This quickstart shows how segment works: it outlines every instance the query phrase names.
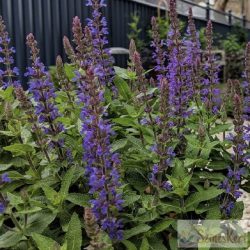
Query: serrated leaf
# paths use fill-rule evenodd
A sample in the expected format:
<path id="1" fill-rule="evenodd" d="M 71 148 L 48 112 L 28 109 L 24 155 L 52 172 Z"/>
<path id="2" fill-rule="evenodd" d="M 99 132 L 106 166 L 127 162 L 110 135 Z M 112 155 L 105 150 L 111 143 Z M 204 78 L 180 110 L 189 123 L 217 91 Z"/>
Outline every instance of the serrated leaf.
<path id="1" fill-rule="evenodd" d="M 232 128 L 232 124 L 217 124 L 216 126 L 210 129 L 210 135 L 218 134 L 223 132 L 231 130 L 229 129 Z"/>
<path id="2" fill-rule="evenodd" d="M 51 204 L 55 205 L 55 206 L 60 204 L 60 197 L 58 193 L 59 192 L 57 192 L 52 188 L 48 186 L 43 185 L 42 188 L 46 197 L 51 203 Z"/>
<path id="3" fill-rule="evenodd" d="M 143 237 L 142 244 L 141 242 L 140 250 L 149 250 L 150 248 L 149 242 L 148 241 L 146 237 Z"/>
<path id="4" fill-rule="evenodd" d="M 158 206 L 158 210 L 160 214 L 165 214 L 170 212 L 181 213 L 182 210 L 179 203 L 174 201 L 166 203 L 162 203 Z"/>
<path id="5" fill-rule="evenodd" d="M 65 200 L 68 194 L 69 189 L 75 172 L 75 167 L 71 167 L 66 173 L 64 177 L 63 178 L 61 188 L 59 192 L 60 197 L 61 201 Z"/>
<path id="6" fill-rule="evenodd" d="M 0 134 L 10 137 L 13 137 L 17 135 L 11 131 L 0 131 Z"/>
<path id="7" fill-rule="evenodd" d="M 33 233 L 42 233 L 55 218 L 56 216 L 56 214 L 45 212 L 39 212 L 41 213 L 36 213 L 29 216 L 27 222 L 26 233 L 27 235 L 31 235 Z"/>
<path id="8" fill-rule="evenodd" d="M 34 233 L 31 235 L 37 246 L 39 250 L 58 250 L 60 249 L 60 245 L 57 242 L 50 238 L 37 233 Z"/>
<path id="9" fill-rule="evenodd" d="M 21 195 L 15 195 L 11 193 L 7 193 L 8 200 L 9 202 L 12 206 L 16 206 L 20 204 L 23 204 L 24 202 L 20 196 Z"/>
<path id="10" fill-rule="evenodd" d="M 25 154 L 34 152 L 34 148 L 30 145 L 26 144 L 12 144 L 12 145 L 4 147 L 2 148 L 5 150 L 10 152 L 15 155 L 19 156 L 20 155 L 27 155 Z"/>
<path id="11" fill-rule="evenodd" d="M 4 171 L 8 169 L 13 165 L 11 164 L 1 164 L 0 162 L 0 171 Z"/>
<path id="12" fill-rule="evenodd" d="M 142 144 L 141 140 L 133 136 L 129 136 L 127 137 L 130 142 L 135 146 L 137 146 L 135 147 L 141 150 L 144 150 L 143 144 Z"/>
<path id="13" fill-rule="evenodd" d="M 243 215 L 244 205 L 243 201 L 239 201 L 237 202 L 236 202 L 234 207 L 231 212 L 230 219 L 236 219 L 240 220 L 241 219 Z"/>
<path id="14" fill-rule="evenodd" d="M 143 192 L 148 185 L 148 182 L 146 178 L 145 180 L 145 178 L 140 172 L 132 171 L 128 171 L 126 174 L 127 179 L 129 184 L 133 186 L 134 188 L 140 192 Z"/>
<path id="15" fill-rule="evenodd" d="M 3 249 L 7 249 L 7 248 L 15 246 L 18 242 L 22 240 L 22 238 L 26 239 L 25 238 L 22 234 L 21 232 L 9 231 L 7 231 L 7 232 L 0 236 L 0 248 Z"/>
<path id="16" fill-rule="evenodd" d="M 116 76 L 114 80 L 115 85 L 117 88 L 119 93 L 124 99 L 128 101 L 129 100 L 131 99 L 132 95 L 132 93 L 129 86 L 128 86 L 127 82 L 120 77 L 118 76 Z"/>
<path id="17" fill-rule="evenodd" d="M 22 128 L 21 131 L 21 136 L 22 140 L 24 143 L 24 144 L 28 143 L 32 136 L 31 132 L 29 132 L 31 131 L 25 128 Z"/>
<path id="18" fill-rule="evenodd" d="M 133 118 L 125 117 L 121 117 L 123 118 L 116 118 L 112 120 L 113 122 L 123 126 L 127 126 L 130 127 L 136 124 L 135 123 L 135 122 Z"/>
<path id="19" fill-rule="evenodd" d="M 67 246 L 67 250 L 81 250 L 82 240 L 81 223 L 76 213 L 74 213 L 71 218 L 70 222 L 69 223 L 68 230 L 66 234 Z"/>
<path id="20" fill-rule="evenodd" d="M 151 227 L 146 224 L 141 224 L 131 229 L 125 230 L 124 233 L 124 239 L 128 239 L 134 236 L 139 234 L 144 233 L 150 230 Z"/>
<path id="21" fill-rule="evenodd" d="M 161 232 L 165 230 L 170 227 L 170 226 L 173 222 L 173 220 L 169 219 L 171 220 L 167 219 L 169 220 L 165 219 L 167 220 L 163 219 L 165 220 L 161 221 L 154 225 L 150 231 L 150 233 L 154 233 L 153 234 Z"/>
<path id="22" fill-rule="evenodd" d="M 223 193 L 223 190 L 219 189 L 215 187 L 211 187 L 207 190 L 205 190 L 198 192 L 197 192 L 189 196 L 185 202 L 185 207 L 187 212 L 188 211 L 193 210 L 193 208 L 197 206 L 200 202 L 207 201 L 217 197 L 218 196 Z"/>
<path id="23" fill-rule="evenodd" d="M 126 240 L 123 240 L 122 242 L 125 246 L 127 250 L 137 250 L 136 246 L 135 245 L 135 244 L 130 241 Z"/>
<path id="24" fill-rule="evenodd" d="M 42 210 L 42 208 L 40 207 L 34 207 L 30 209 L 20 210 L 16 213 L 18 214 L 30 214 L 38 212 Z"/>
<path id="25" fill-rule="evenodd" d="M 136 194 L 136 192 L 131 192 L 124 194 L 123 199 L 124 199 L 124 203 L 123 206 L 125 207 L 130 205 L 136 202 L 136 201 L 140 201 L 138 200 L 142 197 L 141 196 Z"/>
<path id="26" fill-rule="evenodd" d="M 115 142 L 111 144 L 111 150 L 112 152 L 116 152 L 116 151 L 125 147 L 128 141 L 126 140 L 128 139 L 119 139 L 121 140 L 116 140 Z"/>
<path id="27" fill-rule="evenodd" d="M 73 203 L 73 204 L 80 205 L 78 206 L 84 207 L 89 206 L 89 202 L 90 198 L 89 195 L 85 194 L 77 193 L 69 193 L 66 199 L 67 200 Z"/>
<path id="28" fill-rule="evenodd" d="M 214 206 L 210 208 L 207 212 L 206 219 L 209 220 L 217 220 L 221 219 L 221 211 L 219 205 L 218 206 Z"/>

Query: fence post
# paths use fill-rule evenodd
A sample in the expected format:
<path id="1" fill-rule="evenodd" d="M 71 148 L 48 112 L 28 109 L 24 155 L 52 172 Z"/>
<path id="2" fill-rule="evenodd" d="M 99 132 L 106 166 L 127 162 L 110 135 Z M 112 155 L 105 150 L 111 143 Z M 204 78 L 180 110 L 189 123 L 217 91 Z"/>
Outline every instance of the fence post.
<path id="1" fill-rule="evenodd" d="M 232 24 L 232 10 L 229 10 L 228 13 L 229 20 L 228 18 L 229 26 L 233 25 Z"/>
<path id="2" fill-rule="evenodd" d="M 207 0 L 206 3 L 206 19 L 209 20 L 210 20 L 210 0 Z"/>
<path id="3" fill-rule="evenodd" d="M 246 15 L 243 15 L 242 19 L 243 23 L 243 27 L 246 28 Z"/>

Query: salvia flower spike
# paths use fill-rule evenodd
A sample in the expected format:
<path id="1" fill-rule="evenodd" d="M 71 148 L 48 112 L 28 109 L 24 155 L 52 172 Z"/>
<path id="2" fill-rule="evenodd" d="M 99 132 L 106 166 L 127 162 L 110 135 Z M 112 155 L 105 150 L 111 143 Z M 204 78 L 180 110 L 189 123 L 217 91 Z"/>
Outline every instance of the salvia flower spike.
<path id="1" fill-rule="evenodd" d="M 111 153 L 110 138 L 113 133 L 110 125 L 107 120 L 102 119 L 104 115 L 103 100 L 103 89 L 99 86 L 97 78 L 94 73 L 94 69 L 90 67 L 86 72 L 85 79 L 85 90 L 84 94 L 85 100 L 81 115 L 83 123 L 82 132 L 84 137 L 83 141 L 84 155 L 83 159 L 86 164 L 86 175 L 89 179 L 90 193 L 94 195 L 95 199 L 91 200 L 92 209 L 97 221 L 101 226 L 102 230 L 106 231 L 112 240 L 121 240 L 122 238 L 121 223 L 114 214 L 114 208 L 118 211 L 122 209 L 122 205 L 123 201 L 120 194 L 117 193 L 117 189 L 120 185 L 120 176 L 118 170 L 120 163 L 119 155 Z"/>
<path id="2" fill-rule="evenodd" d="M 60 115 L 58 109 L 55 104 L 55 97 L 56 97 L 54 85 L 52 82 L 48 72 L 46 70 L 44 65 L 41 61 L 39 55 L 39 50 L 37 47 L 37 42 L 34 37 L 32 33 L 27 36 L 27 44 L 30 49 L 31 58 L 32 62 L 32 66 L 28 68 L 26 75 L 30 77 L 30 82 L 29 89 L 32 94 L 36 103 L 35 108 L 37 117 L 38 115 L 38 120 L 42 127 L 45 134 L 55 136 L 62 132 L 64 128 L 62 124 L 56 120 Z M 60 153 L 60 157 L 63 157 L 63 155 L 61 147 L 63 142 L 60 140 L 56 141 L 52 140 L 50 143 L 52 147 L 57 147 Z"/>
<path id="3" fill-rule="evenodd" d="M 100 85 L 111 85 L 112 81 L 114 75 L 113 60 L 109 51 L 106 47 L 108 45 L 108 41 L 107 37 L 108 33 L 107 24 L 106 18 L 102 14 L 101 9 L 106 6 L 104 0 L 88 0 L 86 5 L 92 7 L 92 18 L 87 18 L 87 25 L 91 32 L 92 36 L 93 49 L 92 58 L 92 63 L 95 67 L 95 73 L 98 77 Z"/>
<path id="4" fill-rule="evenodd" d="M 203 102 L 204 102 L 209 115 L 214 114 L 218 114 L 221 102 L 220 94 L 220 90 L 218 89 L 217 84 L 219 83 L 218 70 L 219 70 L 218 66 L 215 61 L 214 54 L 212 53 L 213 37 L 212 39 L 213 33 L 213 28 L 212 23 L 210 20 L 207 25 L 206 32 L 206 39 L 207 43 L 205 55 L 205 62 L 203 72 L 204 70 L 204 75 L 202 83 L 201 92 L 201 98 Z"/>
<path id="5" fill-rule="evenodd" d="M 14 47 L 10 47 L 10 43 L 11 41 L 9 37 L 7 30 L 6 32 L 6 27 L 2 18 L 2 16 L 0 16 L 0 65 L 3 65 L 0 70 L 0 84 L 3 88 L 7 88 L 9 86 L 17 86 L 21 83 L 17 79 L 18 75 L 19 77 L 19 70 L 17 67 L 13 67 L 14 61 L 15 48 Z"/>
<path id="6" fill-rule="evenodd" d="M 167 54 L 165 50 L 164 49 L 164 41 L 160 39 L 158 23 L 157 25 L 157 19 L 154 17 L 153 16 L 151 20 L 152 30 L 152 35 L 153 41 L 151 42 L 151 46 L 154 50 L 153 55 L 153 59 L 155 60 L 156 64 L 155 68 L 154 68 L 157 73 L 157 79 L 160 85 L 160 80 L 166 76 L 166 69 L 167 71 L 166 64 L 166 60 Z"/>
<path id="7" fill-rule="evenodd" d="M 243 105 L 243 99 L 242 90 L 239 81 L 235 80 L 233 83 L 233 90 L 234 118 L 233 122 L 234 126 L 234 134 L 230 134 L 230 136 L 228 139 L 232 141 L 233 148 L 232 161 L 232 166 L 228 166 L 228 172 L 227 176 L 223 182 L 221 183 L 220 188 L 224 188 L 226 193 L 223 197 L 221 207 L 222 210 L 227 217 L 229 217 L 235 205 L 236 200 L 242 195 L 240 188 L 242 177 L 245 173 L 245 164 L 249 164 L 244 159 L 248 158 L 246 152 L 247 144 L 244 138 L 245 136 L 244 128 Z"/>

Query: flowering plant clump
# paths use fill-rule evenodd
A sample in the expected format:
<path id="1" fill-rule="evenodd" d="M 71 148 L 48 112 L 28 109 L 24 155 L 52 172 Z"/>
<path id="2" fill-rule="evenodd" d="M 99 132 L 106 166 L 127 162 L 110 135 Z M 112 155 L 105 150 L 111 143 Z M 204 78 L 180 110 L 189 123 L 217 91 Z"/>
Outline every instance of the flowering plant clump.
<path id="1" fill-rule="evenodd" d="M 145 250 L 177 249 L 177 219 L 241 219 L 245 205 L 239 200 L 244 190 L 249 191 L 249 150 L 250 50 L 250 44 L 247 45 L 244 78 L 244 82 L 229 79 L 226 97 L 218 89 L 218 69 L 213 53 L 212 22 L 208 22 L 206 30 L 206 51 L 202 51 L 190 8 L 186 36 L 181 36 L 175 0 L 170 0 L 170 27 L 165 39 L 161 39 L 156 18 L 152 18 L 152 55 L 154 78 L 148 78 L 148 72 L 143 67 L 141 55 L 131 39 L 128 68 L 124 69 L 114 66 L 108 47 L 108 32 L 106 18 L 101 14 L 106 5 L 104 0 L 88 0 L 87 5 L 93 10 L 85 28 L 78 17 L 74 17 L 72 27 L 73 39 L 72 44 L 66 36 L 62 39 L 69 62 L 64 64 L 60 55 L 56 59 L 55 73 L 50 72 L 40 58 L 38 44 L 33 34 L 27 35 L 27 45 L 30 52 L 31 63 L 26 72 L 28 90 L 24 89 L 18 79 L 18 70 L 14 65 L 14 48 L 10 47 L 11 41 L 3 21 L 0 17 L 0 226 L 0 249 L 70 249 L 74 250 L 137 249 Z M 227 119 L 226 111 L 228 103 L 233 103 L 233 119 Z"/>

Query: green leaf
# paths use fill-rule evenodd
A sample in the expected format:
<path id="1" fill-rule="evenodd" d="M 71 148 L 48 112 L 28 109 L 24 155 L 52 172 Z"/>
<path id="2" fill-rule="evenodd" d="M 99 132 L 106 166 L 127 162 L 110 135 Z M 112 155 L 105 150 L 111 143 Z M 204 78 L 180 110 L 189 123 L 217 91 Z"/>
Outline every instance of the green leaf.
<path id="1" fill-rule="evenodd" d="M 158 207 L 158 209 L 159 213 L 164 215 L 165 214 L 170 212 L 181 213 L 182 210 L 179 203 L 175 201 L 171 201 L 173 202 L 163 203 L 161 203 Z"/>
<path id="2" fill-rule="evenodd" d="M 127 250 L 137 250 L 137 247 L 133 244 L 135 243 L 131 243 L 133 242 L 127 240 L 123 240 L 122 242 L 125 246 Z"/>
<path id="3" fill-rule="evenodd" d="M 50 238 L 42 235 L 40 234 L 34 233 L 31 235 L 37 246 L 39 250 L 58 250 L 60 249 L 60 245 L 57 242 Z"/>
<path id="4" fill-rule="evenodd" d="M 0 163 L 0 171 L 4 171 L 10 168 L 12 166 L 11 162 L 10 164 L 6 164 Z"/>
<path id="5" fill-rule="evenodd" d="M 130 80 L 132 80 L 136 78 L 136 74 L 133 72 L 131 72 L 126 69 L 115 66 L 114 68 L 115 70 L 116 75 L 117 75 L 122 78 L 128 80 L 132 79 Z"/>
<path id="6" fill-rule="evenodd" d="M 59 192 L 57 192 L 53 189 L 51 187 L 47 186 L 43 185 L 45 186 L 42 186 L 42 188 L 46 197 L 51 203 L 52 204 L 56 206 L 59 205 L 61 200 L 60 201 L 60 197 L 58 193 Z"/>
<path id="7" fill-rule="evenodd" d="M 31 145 L 27 144 L 12 144 L 12 145 L 4 147 L 3 149 L 10 152 L 15 155 L 19 156 L 20 155 L 27 155 L 25 154 L 34 152 L 34 148 Z"/>
<path id="8" fill-rule="evenodd" d="M 78 205 L 82 207 L 84 207 L 89 206 L 89 202 L 90 198 L 89 195 L 85 194 L 77 193 L 69 193 L 66 199 L 67 200 L 71 202 L 76 205 Z"/>
<path id="9" fill-rule="evenodd" d="M 124 81 L 121 77 L 117 76 L 116 76 L 114 80 L 115 85 L 117 88 L 119 93 L 124 99 L 128 101 L 129 100 L 131 99 L 132 95 L 132 93 L 129 86 L 128 85 L 125 80 Z"/>
<path id="10" fill-rule="evenodd" d="M 171 236 L 169 238 L 169 243 L 171 250 L 175 250 L 178 249 L 177 239 L 175 237 Z"/>
<path id="11" fill-rule="evenodd" d="M 6 233 L 0 236 L 0 248 L 3 249 L 7 249 L 7 248 L 15 246 L 18 242 L 22 240 L 22 238 L 25 239 L 22 234 L 21 232 L 9 231 L 6 232 Z"/>
<path id="12" fill-rule="evenodd" d="M 171 220 L 164 219 L 164 220 L 159 222 L 153 226 L 150 232 L 151 233 L 156 234 L 154 233 L 159 233 L 169 228 L 170 226 L 173 222 L 173 220 L 169 219 Z"/>
<path id="13" fill-rule="evenodd" d="M 75 212 L 72 216 L 70 221 L 69 224 L 68 230 L 66 234 L 67 246 L 67 250 L 81 250 L 82 240 L 81 223 L 77 214 Z"/>
<path id="14" fill-rule="evenodd" d="M 21 195 L 15 195 L 11 193 L 7 193 L 8 200 L 9 202 L 12 206 L 16 206 L 20 204 L 23 204 L 24 202 L 20 196 Z"/>
<path id="15" fill-rule="evenodd" d="M 17 135 L 11 131 L 0 131 L 0 134 L 10 137 L 14 137 Z"/>
<path id="16" fill-rule="evenodd" d="M 127 144 L 128 140 L 127 142 L 127 139 L 119 139 L 121 140 L 116 140 L 115 142 L 111 144 L 111 150 L 112 152 L 116 152 L 118 150 L 124 148 Z"/>
<path id="17" fill-rule="evenodd" d="M 219 189 L 215 187 L 211 187 L 207 190 L 205 190 L 198 192 L 197 192 L 189 196 L 186 201 L 185 204 L 186 211 L 189 211 L 194 210 L 194 206 L 195 207 L 201 202 L 210 200 L 217 197 L 218 196 L 223 193 L 223 190 Z"/>
<path id="18" fill-rule="evenodd" d="M 112 120 L 113 122 L 123 126 L 131 127 L 132 126 L 137 124 L 135 123 L 133 118 L 125 117 L 121 117 L 123 118 L 116 118 Z"/>
<path id="19" fill-rule="evenodd" d="M 140 250 L 150 250 L 150 246 L 148 241 L 146 237 L 143 237 L 142 243 L 140 247 Z"/>
<path id="20" fill-rule="evenodd" d="M 129 193 L 125 193 L 123 197 L 124 201 L 124 202 L 123 206 L 125 207 L 133 204 L 141 198 L 141 196 L 136 194 L 136 192 L 127 192 Z"/>
<path id="21" fill-rule="evenodd" d="M 230 219 L 236 219 L 240 220 L 241 219 L 243 215 L 244 205 L 243 201 L 239 201 L 237 202 L 236 202 L 234 207 L 231 212 Z"/>
<path id="22" fill-rule="evenodd" d="M 187 168 L 192 167 L 194 165 L 198 165 L 198 167 L 199 167 L 203 166 L 201 167 L 207 166 L 205 165 L 209 162 L 207 160 L 201 159 L 194 159 L 186 158 L 184 162 L 184 167 Z"/>
<path id="23" fill-rule="evenodd" d="M 21 127 L 21 136 L 22 140 L 25 144 L 29 142 L 32 137 L 32 135 L 30 131 L 31 130 L 27 130 L 29 129 L 23 127 L 22 129 Z"/>
<path id="24" fill-rule="evenodd" d="M 55 218 L 56 216 L 56 214 L 45 212 L 41 212 L 29 216 L 27 222 L 26 233 L 27 235 L 31 235 L 33 233 L 42 233 Z"/>
<path id="25" fill-rule="evenodd" d="M 3 90 L 0 91 L 0 98 L 1 96 L 3 100 L 9 101 L 13 99 L 13 86 L 8 87 L 7 89 Z"/>
<path id="26" fill-rule="evenodd" d="M 18 172 L 16 171 L 9 171 L 8 174 L 9 178 L 13 181 L 24 179 L 24 176 Z"/>
<path id="27" fill-rule="evenodd" d="M 133 136 L 127 136 L 128 140 L 135 146 L 136 146 L 136 148 L 141 150 L 145 150 L 141 140 Z"/>
<path id="28" fill-rule="evenodd" d="M 218 170 L 220 170 L 227 169 L 229 164 L 228 162 L 224 160 L 225 161 L 211 161 L 208 166 L 209 169 Z"/>
<path id="29" fill-rule="evenodd" d="M 129 184 L 133 186 L 134 188 L 140 192 L 143 192 L 148 185 L 148 181 L 142 173 L 138 171 L 127 171 L 126 173 L 126 177 Z"/>
<path id="30" fill-rule="evenodd" d="M 210 135 L 218 134 L 223 132 L 228 131 L 232 128 L 232 124 L 217 124 L 215 127 L 211 128 L 210 133 Z"/>
<path id="31" fill-rule="evenodd" d="M 42 210 L 42 208 L 40 207 L 33 207 L 30 209 L 28 209 L 20 210 L 16 213 L 18 214 L 30 214 L 35 213 Z"/>
<path id="32" fill-rule="evenodd" d="M 141 224 L 131 229 L 125 230 L 124 233 L 124 239 L 128 239 L 134 236 L 139 234 L 144 233 L 150 230 L 151 227 L 145 224 Z"/>
<path id="33" fill-rule="evenodd" d="M 215 206 L 214 206 L 209 209 L 207 213 L 206 218 L 208 220 L 217 220 L 221 219 L 221 212 L 219 206 L 219 205 Z"/>
<path id="34" fill-rule="evenodd" d="M 169 249 L 165 247 L 163 243 L 163 238 L 159 236 L 155 235 L 154 236 L 149 238 L 150 246 L 150 250 L 167 250 Z"/>
<path id="35" fill-rule="evenodd" d="M 75 168 L 73 167 L 71 167 L 66 173 L 64 177 L 63 178 L 61 188 L 59 192 L 60 197 L 61 201 L 61 202 L 67 198 L 65 197 L 67 197 L 70 186 L 75 172 Z"/>

